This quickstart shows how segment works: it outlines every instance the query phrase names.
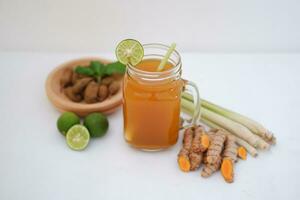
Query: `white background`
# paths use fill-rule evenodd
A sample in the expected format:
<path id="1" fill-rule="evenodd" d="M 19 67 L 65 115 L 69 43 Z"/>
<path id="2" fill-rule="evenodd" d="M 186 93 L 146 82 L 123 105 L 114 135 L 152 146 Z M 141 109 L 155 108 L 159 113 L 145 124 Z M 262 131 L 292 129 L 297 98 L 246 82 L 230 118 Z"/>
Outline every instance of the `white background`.
<path id="1" fill-rule="evenodd" d="M 277 200 L 287 199 L 292 200 L 299 200 L 300 158 L 299 134 L 300 98 L 299 94 L 300 78 L 299 74 L 300 64 L 299 54 L 270 54 L 266 55 L 226 54 L 208 54 L 186 53 L 182 54 L 184 66 L 184 77 L 197 83 L 203 97 L 226 107 L 237 111 L 255 119 L 262 123 L 276 134 L 279 143 L 268 152 L 261 152 L 256 159 L 249 157 L 247 161 L 240 161 L 235 166 L 235 181 L 232 185 L 225 183 L 219 172 L 207 179 L 200 178 L 200 171 L 184 173 L 179 170 L 176 160 L 177 154 L 181 146 L 182 137 L 173 148 L 161 152 L 149 153 L 135 150 L 127 145 L 123 138 L 123 120 L 121 110 L 109 116 L 110 127 L 106 137 L 92 140 L 87 149 L 82 152 L 76 152 L 69 149 L 66 144 L 64 137 L 56 130 L 56 121 L 60 113 L 54 109 L 45 94 L 44 85 L 47 74 L 57 65 L 69 59 L 98 54 L 26 53 L 0 53 L 0 91 L 2 92 L 0 100 L 0 120 L 1 124 L 0 141 L 0 200 L 72 200 L 127 199 L 148 200 L 159 199 L 188 200 L 205 198 L 207 200 L 221 199 L 236 200 L 264 200 L 268 199 Z M 112 54 L 101 54 L 105 58 L 115 58 Z"/>
<path id="2" fill-rule="evenodd" d="M 79 52 L 90 51 L 112 52 L 119 41 L 125 38 L 136 38 L 143 43 L 156 42 L 169 43 L 176 42 L 180 51 L 223 52 L 287 52 L 300 50 L 300 28 L 299 24 L 300 14 L 300 0 L 228 0 L 224 1 L 216 0 L 113 0 L 0 0 L 0 50 L 52 51 L 75 51 Z"/>
<path id="3" fill-rule="evenodd" d="M 0 200 L 73 200 L 126 199 L 151 200 L 156 199 L 189 200 L 195 199 L 262 200 L 299 199 L 300 161 L 300 136 L 299 132 L 300 100 L 299 90 L 300 82 L 300 22 L 300 0 L 230 0 L 222 1 L 212 0 L 182 1 L 134 0 L 130 1 L 112 0 L 69 1 L 65 0 L 0 0 L 0 155 Z M 92 140 L 85 152 L 77 152 L 70 150 L 65 143 L 65 139 L 56 129 L 56 120 L 60 114 L 47 99 L 44 88 L 45 81 L 48 74 L 56 66 L 70 59 L 89 56 L 97 56 L 114 59 L 113 50 L 120 40 L 129 37 L 135 38 L 143 42 L 177 43 L 182 56 L 184 77 L 197 83 L 202 97 L 237 111 L 257 120 L 273 131 L 278 139 L 278 144 L 267 152 L 260 152 L 259 157 L 238 162 L 235 167 L 235 184 L 226 184 L 218 172 L 209 179 L 200 178 L 199 171 L 185 174 L 179 170 L 176 161 L 176 157 L 181 145 L 181 137 L 174 147 L 162 152 L 150 153 L 138 151 L 128 146 L 123 139 L 123 121 L 121 109 L 109 116 L 110 127 L 106 137 Z"/>

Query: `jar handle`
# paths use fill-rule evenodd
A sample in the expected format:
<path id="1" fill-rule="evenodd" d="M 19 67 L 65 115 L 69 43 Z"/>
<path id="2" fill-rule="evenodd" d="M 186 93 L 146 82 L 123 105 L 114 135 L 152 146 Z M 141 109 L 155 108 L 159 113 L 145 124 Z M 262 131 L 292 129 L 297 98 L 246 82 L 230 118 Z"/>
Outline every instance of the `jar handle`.
<path id="1" fill-rule="evenodd" d="M 191 121 L 191 125 L 193 125 L 193 126 L 197 124 L 197 119 L 198 121 L 201 115 L 201 101 L 198 87 L 197 86 L 194 82 L 186 80 L 183 80 L 185 84 L 184 86 L 184 90 L 182 90 L 192 94 L 189 94 L 193 100 L 194 106 L 193 115 Z M 190 87 L 192 89 L 190 90 Z"/>

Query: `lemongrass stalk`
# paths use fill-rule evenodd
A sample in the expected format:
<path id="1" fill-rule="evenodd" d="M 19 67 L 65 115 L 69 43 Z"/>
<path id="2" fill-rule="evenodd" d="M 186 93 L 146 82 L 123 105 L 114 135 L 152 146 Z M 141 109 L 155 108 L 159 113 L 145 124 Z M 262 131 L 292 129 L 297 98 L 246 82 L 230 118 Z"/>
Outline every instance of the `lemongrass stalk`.
<path id="1" fill-rule="evenodd" d="M 219 106 L 208 101 L 204 100 L 202 102 L 202 106 L 210 110 L 226 117 L 243 125 L 257 135 L 261 137 L 267 141 L 272 142 L 270 143 L 275 143 L 276 140 L 273 134 L 259 123 L 247 117 L 235 112 Z"/>
<path id="2" fill-rule="evenodd" d="M 186 92 L 183 92 L 182 95 L 183 99 L 184 97 L 185 99 L 193 102 L 194 100 L 192 95 Z"/>
<path id="3" fill-rule="evenodd" d="M 267 143 L 262 139 L 258 136 L 252 133 L 249 129 L 242 125 L 225 117 L 222 116 L 207 109 L 202 107 L 201 110 L 202 116 L 207 119 L 226 129 L 230 132 L 239 137 L 243 139 L 253 146 L 260 149 L 267 149 L 269 148 L 269 144 Z M 194 107 L 193 103 L 183 98 L 181 100 L 181 104 L 183 108 L 190 110 L 188 111 L 193 111 Z"/>
<path id="4" fill-rule="evenodd" d="M 267 143 L 262 139 L 258 136 L 252 133 L 249 129 L 242 125 L 224 117 L 213 112 L 204 108 L 202 108 L 202 113 L 203 117 L 208 119 L 209 120 L 214 122 L 218 125 L 219 125 L 223 127 L 234 134 L 235 135 L 243 139 L 248 142 L 255 147 L 261 149 L 267 149 L 269 148 L 269 144 Z"/>
<path id="5" fill-rule="evenodd" d="M 230 110 L 217 105 L 210 102 L 206 100 L 202 99 L 201 104 L 201 106 L 206 108 L 223 116 L 241 124 L 248 128 L 250 131 L 257 135 L 261 137 L 268 142 L 272 144 L 276 144 L 276 139 L 274 135 L 272 133 L 259 123 L 245 116 Z M 191 101 L 193 101 L 193 97 L 189 94 L 188 93 L 184 93 L 183 92 L 182 97 Z"/>
<path id="6" fill-rule="evenodd" d="M 157 71 L 162 71 L 164 68 L 172 53 L 175 49 L 176 48 L 176 44 L 174 43 L 172 43 L 170 47 L 164 57 L 161 61 L 157 69 Z"/>
<path id="7" fill-rule="evenodd" d="M 219 126 L 216 124 L 204 118 L 201 118 L 201 121 L 205 124 L 211 128 L 218 129 L 222 130 L 226 135 L 231 135 L 235 138 L 236 142 L 239 146 L 243 146 L 248 152 L 251 156 L 256 157 L 258 155 L 258 151 L 252 146 L 244 140 L 234 135 L 225 129 L 220 126 Z"/>
<path id="8" fill-rule="evenodd" d="M 191 113 L 195 112 L 194 111 L 194 106 L 192 102 L 184 98 L 181 98 L 181 109 L 182 109 Z"/>
<path id="9" fill-rule="evenodd" d="M 223 131 L 226 134 L 230 134 L 234 137 L 235 137 L 237 144 L 244 147 L 248 152 L 251 156 L 256 157 L 258 155 L 258 151 L 252 146 L 244 140 L 234 135 L 222 127 L 202 117 L 201 120 L 202 122 L 211 128 L 219 129 Z M 183 107 L 181 108 L 183 112 L 191 116 L 193 112 Z"/>

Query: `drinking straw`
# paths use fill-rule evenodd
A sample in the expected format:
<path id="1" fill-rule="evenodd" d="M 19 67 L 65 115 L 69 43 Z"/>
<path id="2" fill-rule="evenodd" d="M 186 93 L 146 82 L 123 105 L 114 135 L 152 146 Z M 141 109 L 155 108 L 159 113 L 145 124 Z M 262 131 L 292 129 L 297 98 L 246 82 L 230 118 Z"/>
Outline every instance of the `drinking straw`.
<path id="1" fill-rule="evenodd" d="M 157 71 L 162 71 L 164 68 L 170 56 L 175 49 L 176 45 L 175 43 L 172 43 L 170 47 L 164 57 L 161 61 L 157 69 Z"/>

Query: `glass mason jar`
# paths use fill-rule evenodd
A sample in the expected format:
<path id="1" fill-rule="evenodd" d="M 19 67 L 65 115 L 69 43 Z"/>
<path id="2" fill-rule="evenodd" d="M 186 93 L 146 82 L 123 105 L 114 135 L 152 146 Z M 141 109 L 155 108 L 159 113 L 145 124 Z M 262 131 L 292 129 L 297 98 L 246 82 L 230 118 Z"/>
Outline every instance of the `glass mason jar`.
<path id="1" fill-rule="evenodd" d="M 166 70 L 159 72 L 150 69 L 155 69 L 163 58 L 168 50 L 169 46 L 158 44 L 144 44 L 144 57 L 140 64 L 136 66 L 128 64 L 123 86 L 123 107 L 125 140 L 134 147 L 145 150 L 158 150 L 170 147 L 177 142 L 180 125 L 180 114 L 181 92 L 190 86 L 193 90 L 196 108 L 199 108 L 199 94 L 196 85 L 181 78 L 182 70 L 182 65 L 180 56 L 177 51 L 173 51 L 166 65 L 170 66 Z M 194 122 L 199 113 L 194 112 Z"/>

